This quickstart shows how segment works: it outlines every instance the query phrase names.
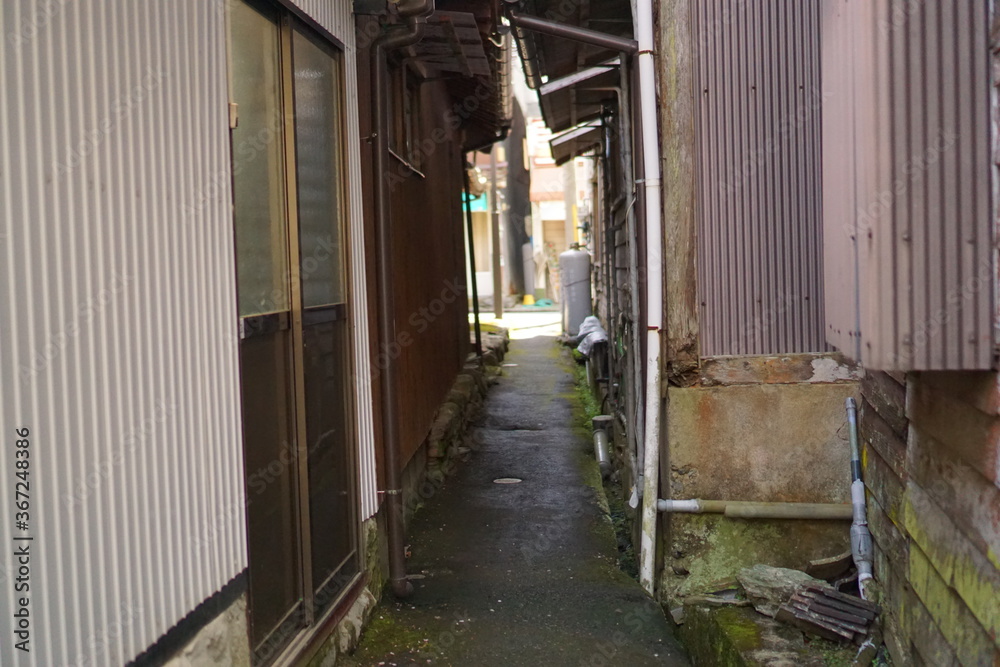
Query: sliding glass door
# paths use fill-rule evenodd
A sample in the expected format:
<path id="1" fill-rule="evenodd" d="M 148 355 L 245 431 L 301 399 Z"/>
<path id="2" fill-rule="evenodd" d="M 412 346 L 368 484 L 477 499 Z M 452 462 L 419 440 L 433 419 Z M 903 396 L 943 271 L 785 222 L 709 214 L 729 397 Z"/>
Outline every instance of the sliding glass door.
<path id="1" fill-rule="evenodd" d="M 345 257 L 344 236 L 345 209 L 342 126 L 339 122 L 343 91 L 340 58 L 336 52 L 297 30 L 292 35 L 294 70 L 295 138 L 298 181 L 298 205 L 307 439 L 312 576 L 319 612 L 331 602 L 342 587 L 344 575 L 356 572 L 356 525 L 353 438 L 350 418 L 353 393 L 348 383 L 350 376 L 350 341 L 345 264 L 340 258 Z"/>
<path id="2" fill-rule="evenodd" d="M 268 662 L 303 628 L 332 607 L 360 570 L 357 546 L 358 528 L 350 329 L 345 243 L 346 207 L 343 160 L 343 78 L 340 52 L 269 3 L 248 0 L 230 5 L 231 92 L 236 121 L 232 131 L 234 204 L 247 497 L 251 637 L 258 662 Z"/>

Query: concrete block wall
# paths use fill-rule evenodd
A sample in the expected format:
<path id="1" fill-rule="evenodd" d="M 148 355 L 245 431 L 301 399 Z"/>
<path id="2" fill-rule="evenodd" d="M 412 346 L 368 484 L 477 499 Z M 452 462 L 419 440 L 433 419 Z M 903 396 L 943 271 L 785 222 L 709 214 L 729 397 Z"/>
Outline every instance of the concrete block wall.
<path id="1" fill-rule="evenodd" d="M 1000 665 L 1000 375 L 990 372 L 932 372 L 901 374 L 869 372 L 862 382 L 861 434 L 864 446 L 864 472 L 869 501 L 869 520 L 876 545 L 875 573 L 884 607 L 883 619 L 888 647 L 896 664 L 959 665 Z"/>

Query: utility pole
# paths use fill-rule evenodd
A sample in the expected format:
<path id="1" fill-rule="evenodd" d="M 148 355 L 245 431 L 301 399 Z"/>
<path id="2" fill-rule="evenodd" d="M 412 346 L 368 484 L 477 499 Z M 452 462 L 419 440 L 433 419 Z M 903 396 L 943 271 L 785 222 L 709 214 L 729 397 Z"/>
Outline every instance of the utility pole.
<path id="1" fill-rule="evenodd" d="M 494 314 L 497 319 L 503 318 L 503 285 L 501 263 L 502 254 L 500 228 L 500 205 L 497 185 L 498 181 L 496 153 L 498 149 L 495 143 L 490 152 L 491 183 L 490 202 L 491 213 L 492 257 L 492 266 Z"/>

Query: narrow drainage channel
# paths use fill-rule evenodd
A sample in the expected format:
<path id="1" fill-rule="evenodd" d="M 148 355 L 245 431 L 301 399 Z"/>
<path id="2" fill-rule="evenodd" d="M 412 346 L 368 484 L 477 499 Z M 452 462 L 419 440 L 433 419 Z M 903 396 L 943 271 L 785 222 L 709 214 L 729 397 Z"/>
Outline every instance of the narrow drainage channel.
<path id="1" fill-rule="evenodd" d="M 609 507 L 609 518 L 613 526 L 618 553 L 617 562 L 618 568 L 634 580 L 638 581 L 638 563 L 634 546 L 633 536 L 634 519 L 630 518 L 628 506 L 624 499 L 624 492 L 617 471 L 602 481 L 605 496 Z M 592 432 L 592 419 L 601 414 L 600 406 L 591 391 L 588 381 L 586 367 L 573 360 L 573 368 L 575 389 L 583 414 L 582 420 L 589 433 Z"/>

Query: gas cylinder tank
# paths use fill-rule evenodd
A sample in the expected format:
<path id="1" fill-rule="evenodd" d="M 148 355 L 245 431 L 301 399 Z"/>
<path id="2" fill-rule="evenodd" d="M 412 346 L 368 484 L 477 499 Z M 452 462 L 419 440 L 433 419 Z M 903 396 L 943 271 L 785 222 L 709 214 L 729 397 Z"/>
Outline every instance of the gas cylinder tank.
<path id="1" fill-rule="evenodd" d="M 580 326 L 585 318 L 592 314 L 591 281 L 591 257 L 587 251 L 576 248 L 572 248 L 559 255 L 559 264 L 562 298 L 562 322 L 564 332 L 570 335 L 575 335 L 579 333 Z"/>

